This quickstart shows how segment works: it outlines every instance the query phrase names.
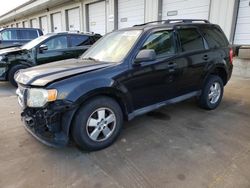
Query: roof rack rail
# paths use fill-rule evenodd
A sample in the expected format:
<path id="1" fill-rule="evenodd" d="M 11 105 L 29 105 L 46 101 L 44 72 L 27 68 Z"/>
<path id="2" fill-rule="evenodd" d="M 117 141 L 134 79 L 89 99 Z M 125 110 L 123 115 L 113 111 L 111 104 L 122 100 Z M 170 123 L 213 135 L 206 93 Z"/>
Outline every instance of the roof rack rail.
<path id="1" fill-rule="evenodd" d="M 203 19 L 170 19 L 166 20 L 161 20 L 149 22 L 141 24 L 135 25 L 133 26 L 142 26 L 150 24 L 160 23 L 162 24 L 177 23 L 191 23 L 198 22 L 211 23 L 207 20 Z"/>

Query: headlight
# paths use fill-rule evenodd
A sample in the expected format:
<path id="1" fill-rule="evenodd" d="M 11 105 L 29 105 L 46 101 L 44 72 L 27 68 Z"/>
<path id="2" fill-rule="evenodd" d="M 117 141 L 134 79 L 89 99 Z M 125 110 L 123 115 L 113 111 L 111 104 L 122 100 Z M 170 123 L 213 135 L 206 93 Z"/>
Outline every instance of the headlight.
<path id="1" fill-rule="evenodd" d="M 56 100 L 57 98 L 57 90 L 53 89 L 49 90 L 43 89 L 29 89 L 27 95 L 27 106 L 32 107 L 43 107 L 47 102 L 51 102 Z"/>
<path id="2" fill-rule="evenodd" d="M 0 76 L 1 76 L 6 72 L 6 68 L 4 67 L 0 67 Z"/>
<path id="3" fill-rule="evenodd" d="M 4 58 L 5 57 L 0 55 L 0 60 L 1 62 Z"/>

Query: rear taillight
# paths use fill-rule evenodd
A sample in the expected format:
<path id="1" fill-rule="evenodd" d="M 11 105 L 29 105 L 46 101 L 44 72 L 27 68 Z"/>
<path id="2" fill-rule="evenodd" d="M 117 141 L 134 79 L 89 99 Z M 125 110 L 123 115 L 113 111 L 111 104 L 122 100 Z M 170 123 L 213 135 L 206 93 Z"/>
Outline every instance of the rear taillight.
<path id="1" fill-rule="evenodd" d="M 229 56 L 230 60 L 230 63 L 233 64 L 233 57 L 234 53 L 233 55 L 233 50 L 234 49 L 230 48 Z"/>

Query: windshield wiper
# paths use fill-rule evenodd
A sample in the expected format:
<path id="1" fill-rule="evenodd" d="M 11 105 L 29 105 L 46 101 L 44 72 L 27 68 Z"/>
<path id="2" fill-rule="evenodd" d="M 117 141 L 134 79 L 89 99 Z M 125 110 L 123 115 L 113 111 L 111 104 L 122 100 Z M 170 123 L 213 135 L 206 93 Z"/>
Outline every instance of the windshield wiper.
<path id="1" fill-rule="evenodd" d="M 98 61 L 100 60 L 90 57 L 86 57 L 88 58 L 82 58 L 82 60 L 89 60 Z"/>

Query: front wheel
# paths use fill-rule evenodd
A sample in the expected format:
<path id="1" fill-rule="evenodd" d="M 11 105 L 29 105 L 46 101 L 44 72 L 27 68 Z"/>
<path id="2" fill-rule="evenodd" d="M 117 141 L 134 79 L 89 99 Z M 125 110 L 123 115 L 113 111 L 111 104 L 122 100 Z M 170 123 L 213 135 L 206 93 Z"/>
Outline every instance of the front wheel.
<path id="1" fill-rule="evenodd" d="M 218 76 L 214 75 L 210 75 L 208 78 L 206 83 L 203 88 L 202 93 L 199 99 L 199 105 L 203 108 L 208 110 L 212 110 L 216 108 L 217 108 L 220 103 L 221 102 L 224 90 L 224 85 L 222 79 Z"/>
<path id="2" fill-rule="evenodd" d="M 110 98 L 106 97 L 98 97 L 89 101 L 82 106 L 77 113 L 73 124 L 72 135 L 76 143 L 81 149 L 93 151 L 102 149 L 109 146 L 115 141 L 119 134 L 122 128 L 123 120 L 123 115 L 120 107 L 118 103 L 114 100 Z"/>
<path id="3" fill-rule="evenodd" d="M 15 75 L 19 70 L 27 68 L 27 66 L 21 65 L 17 65 L 13 67 L 12 67 L 9 72 L 8 75 L 8 79 L 11 84 L 15 87 L 17 87 L 17 84 L 14 78 Z"/>

